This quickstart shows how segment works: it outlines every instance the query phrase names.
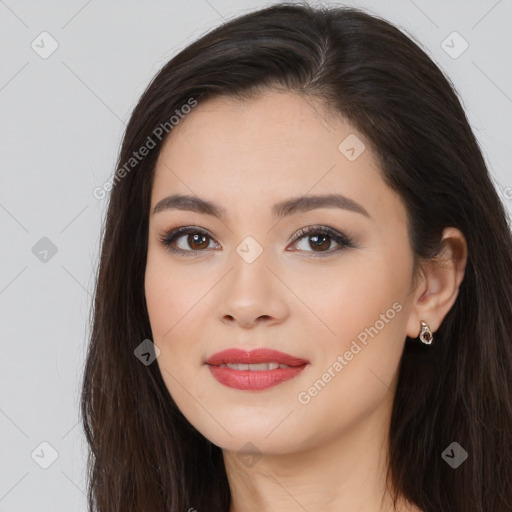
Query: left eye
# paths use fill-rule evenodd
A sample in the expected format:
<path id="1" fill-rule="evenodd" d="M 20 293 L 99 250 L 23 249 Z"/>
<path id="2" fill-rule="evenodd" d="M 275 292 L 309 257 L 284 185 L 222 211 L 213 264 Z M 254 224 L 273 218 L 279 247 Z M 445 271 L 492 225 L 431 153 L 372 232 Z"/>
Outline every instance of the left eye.
<path id="1" fill-rule="evenodd" d="M 296 242 L 304 242 L 314 250 L 310 251 L 303 247 L 300 251 L 316 253 L 314 256 L 319 256 L 328 255 L 345 248 L 354 247 L 350 238 L 327 226 L 309 226 L 298 231 L 292 239 L 293 245 L 300 245 Z M 182 255 L 192 256 L 209 248 L 213 238 L 208 232 L 193 226 L 188 226 L 175 229 L 163 235 L 159 240 L 170 252 Z M 333 250 L 329 250 L 333 241 L 337 243 L 338 247 Z M 186 237 L 180 248 L 180 239 Z"/>
<path id="2" fill-rule="evenodd" d="M 304 240 L 309 247 L 313 248 L 313 251 L 304 250 L 306 252 L 311 252 L 318 253 L 314 256 L 321 256 L 328 255 L 346 248 L 350 248 L 354 246 L 350 238 L 327 226 L 310 226 L 300 230 L 294 237 L 293 242 L 301 242 Z M 331 243 L 333 241 L 337 243 L 338 247 L 333 250 L 323 250 L 326 249 L 330 249 Z"/>

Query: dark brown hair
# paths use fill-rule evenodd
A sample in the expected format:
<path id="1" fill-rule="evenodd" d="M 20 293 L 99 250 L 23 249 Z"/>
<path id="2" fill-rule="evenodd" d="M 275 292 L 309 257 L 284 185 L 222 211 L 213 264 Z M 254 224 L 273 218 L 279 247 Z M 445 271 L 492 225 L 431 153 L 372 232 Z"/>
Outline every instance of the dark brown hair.
<path id="1" fill-rule="evenodd" d="M 218 96 L 245 99 L 270 88 L 286 90 L 322 100 L 328 111 L 344 117 L 370 141 L 371 149 L 379 159 L 385 180 L 407 207 L 410 241 L 417 261 L 436 256 L 444 227 L 460 228 L 468 243 L 469 253 L 465 276 L 455 303 L 435 335 L 435 343 L 428 348 L 406 339 L 392 413 L 389 472 L 392 489 L 428 512 L 512 512 L 512 239 L 506 212 L 491 181 L 484 159 L 453 86 L 417 43 L 387 21 L 358 9 L 345 7 L 313 8 L 307 5 L 278 4 L 228 21 L 185 48 L 161 69 L 141 97 L 128 123 L 118 161 L 118 169 L 151 137 L 157 144 L 132 170 L 117 175 L 109 200 L 96 285 L 91 334 L 82 388 L 81 409 L 86 437 L 91 449 L 88 468 L 90 510 L 102 512 L 180 512 L 188 510 L 229 512 L 230 494 L 221 449 L 208 441 L 187 421 L 172 400 L 156 364 L 145 366 L 134 356 L 134 350 L 144 339 L 152 339 L 144 291 L 150 200 L 155 164 L 163 141 L 155 137 L 155 128 L 164 124 L 193 97 L 200 102 Z M 441 454 L 455 440 L 468 452 L 468 459 L 455 470 L 442 459 Z"/>

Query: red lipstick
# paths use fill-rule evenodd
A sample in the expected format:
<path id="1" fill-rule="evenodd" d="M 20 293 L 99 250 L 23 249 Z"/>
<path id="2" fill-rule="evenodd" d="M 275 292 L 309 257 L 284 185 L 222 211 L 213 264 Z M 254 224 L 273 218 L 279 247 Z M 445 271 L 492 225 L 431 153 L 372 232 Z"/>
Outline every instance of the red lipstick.
<path id="1" fill-rule="evenodd" d="M 289 380 L 296 376 L 304 370 L 309 361 L 281 352 L 271 349 L 264 348 L 249 350 L 232 348 L 217 353 L 208 358 L 206 363 L 215 379 L 222 384 L 228 387 L 244 390 L 262 390 Z"/>

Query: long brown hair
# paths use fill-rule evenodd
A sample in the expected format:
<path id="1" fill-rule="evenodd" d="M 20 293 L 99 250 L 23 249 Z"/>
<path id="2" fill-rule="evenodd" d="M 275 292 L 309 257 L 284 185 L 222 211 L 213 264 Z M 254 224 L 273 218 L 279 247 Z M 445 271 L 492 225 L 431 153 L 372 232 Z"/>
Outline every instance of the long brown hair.
<path id="1" fill-rule="evenodd" d="M 133 354 L 144 339 L 152 339 L 144 292 L 150 198 L 155 165 L 165 135 L 172 136 L 170 118 L 193 98 L 198 103 L 218 95 L 243 99 L 272 87 L 320 98 L 329 110 L 342 116 L 367 137 L 380 161 L 385 182 L 400 195 L 407 209 L 411 245 L 418 260 L 435 257 L 444 227 L 460 228 L 468 243 L 469 253 L 465 275 L 457 300 L 436 333 L 436 343 L 427 348 L 406 339 L 392 414 L 389 473 L 395 500 L 400 493 L 427 512 L 512 512 L 512 239 L 506 212 L 494 187 L 480 150 L 452 84 L 419 45 L 387 21 L 358 9 L 344 7 L 314 8 L 307 5 L 279 4 L 228 21 L 185 48 L 161 69 L 141 97 L 129 121 L 122 144 L 104 228 L 92 318 L 92 330 L 82 387 L 81 410 L 86 438 L 90 446 L 88 499 L 90 510 L 102 512 L 207 510 L 229 512 L 230 494 L 221 449 L 208 441 L 188 422 L 172 400 L 156 364 L 144 365 Z M 442 452 L 455 441 L 469 454 L 467 460 L 455 470 L 442 459 Z M 151 139 L 154 147 L 135 163 L 129 159 Z"/>

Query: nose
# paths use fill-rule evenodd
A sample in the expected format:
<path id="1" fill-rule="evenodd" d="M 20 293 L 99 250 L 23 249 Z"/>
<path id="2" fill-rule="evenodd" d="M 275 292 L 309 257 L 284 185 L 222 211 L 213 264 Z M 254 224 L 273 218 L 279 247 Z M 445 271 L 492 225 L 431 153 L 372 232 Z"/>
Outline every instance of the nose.
<path id="1" fill-rule="evenodd" d="M 272 325 L 282 323 L 289 315 L 289 307 L 286 299 L 289 292 L 287 288 L 279 277 L 275 269 L 270 268 L 267 256 L 264 251 L 257 259 L 249 263 L 237 254 L 233 258 L 233 267 L 226 277 L 222 286 L 219 290 L 219 299 L 217 307 L 217 314 L 220 321 L 226 324 L 235 324 L 242 328 L 247 329 L 253 328 L 260 324 Z"/>

